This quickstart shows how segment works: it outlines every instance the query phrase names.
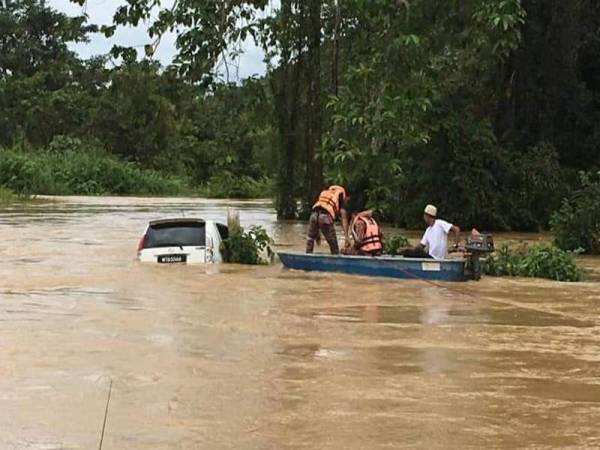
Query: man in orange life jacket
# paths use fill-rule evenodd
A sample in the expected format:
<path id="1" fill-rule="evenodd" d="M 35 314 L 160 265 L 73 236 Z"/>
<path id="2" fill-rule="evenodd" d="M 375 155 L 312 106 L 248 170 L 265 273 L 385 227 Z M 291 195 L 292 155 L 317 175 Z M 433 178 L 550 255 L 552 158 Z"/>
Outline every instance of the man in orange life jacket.
<path id="1" fill-rule="evenodd" d="M 383 236 L 379 226 L 372 216 L 372 211 L 369 210 L 353 215 L 350 227 L 352 234 L 354 244 L 346 248 L 342 253 L 348 255 L 373 256 L 381 256 L 383 249 Z"/>
<path id="2" fill-rule="evenodd" d="M 339 217 L 341 218 L 343 231 L 347 243 L 349 240 L 349 233 L 348 214 L 345 205 L 349 198 L 344 188 L 340 186 L 334 185 L 321 192 L 316 202 L 313 206 L 309 222 L 308 235 L 306 250 L 307 253 L 313 253 L 315 240 L 319 240 L 320 234 L 322 232 L 330 248 L 331 254 L 339 254 L 339 248 L 335 228 L 335 220 Z"/>

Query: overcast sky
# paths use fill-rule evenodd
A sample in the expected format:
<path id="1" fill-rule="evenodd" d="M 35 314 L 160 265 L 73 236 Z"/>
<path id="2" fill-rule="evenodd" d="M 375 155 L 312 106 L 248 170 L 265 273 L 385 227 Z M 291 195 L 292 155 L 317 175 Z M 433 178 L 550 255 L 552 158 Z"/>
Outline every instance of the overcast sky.
<path id="1" fill-rule="evenodd" d="M 79 44 L 72 47 L 84 58 L 106 53 L 116 44 L 128 46 L 140 46 L 152 42 L 146 32 L 146 26 L 142 25 L 136 28 L 130 27 L 125 28 L 120 27 L 112 38 L 108 39 L 100 34 L 91 35 L 91 42 L 87 44 Z M 117 7 L 125 2 L 118 0 L 88 0 L 87 5 L 83 8 L 67 0 L 48 0 L 47 4 L 58 10 L 72 16 L 81 15 L 83 11 L 88 13 L 90 23 L 101 25 L 111 25 L 113 15 Z M 245 54 L 241 56 L 239 63 L 239 75 L 241 79 L 256 75 L 262 75 L 265 71 L 265 65 L 263 61 L 263 53 L 251 41 L 245 45 Z M 174 35 L 170 34 L 163 37 L 155 56 L 165 65 L 169 64 L 176 52 Z"/>

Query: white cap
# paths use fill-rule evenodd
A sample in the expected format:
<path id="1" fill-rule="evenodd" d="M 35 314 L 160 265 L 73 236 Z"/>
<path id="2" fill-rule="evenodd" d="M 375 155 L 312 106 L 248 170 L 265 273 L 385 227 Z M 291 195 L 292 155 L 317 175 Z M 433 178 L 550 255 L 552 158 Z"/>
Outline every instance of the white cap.
<path id="1" fill-rule="evenodd" d="M 437 208 L 433 205 L 430 204 L 425 207 L 424 213 L 428 215 L 433 217 L 437 217 Z"/>

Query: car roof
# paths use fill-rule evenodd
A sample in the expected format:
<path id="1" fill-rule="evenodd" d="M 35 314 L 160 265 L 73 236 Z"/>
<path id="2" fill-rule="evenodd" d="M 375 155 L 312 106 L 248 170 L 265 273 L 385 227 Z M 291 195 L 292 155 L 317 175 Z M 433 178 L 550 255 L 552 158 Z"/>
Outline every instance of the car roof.
<path id="1" fill-rule="evenodd" d="M 205 220 L 200 218 L 187 218 L 183 217 L 181 218 L 169 218 L 153 220 L 149 222 L 150 226 L 163 224 L 176 223 L 196 223 L 203 224 L 214 223 L 214 224 L 227 227 L 227 225 L 220 222 L 214 222 L 209 220 Z"/>
<path id="2" fill-rule="evenodd" d="M 183 217 L 181 218 L 171 218 L 154 220 L 149 222 L 150 226 L 154 225 L 174 223 L 208 223 L 205 220 L 197 218 L 187 218 Z"/>

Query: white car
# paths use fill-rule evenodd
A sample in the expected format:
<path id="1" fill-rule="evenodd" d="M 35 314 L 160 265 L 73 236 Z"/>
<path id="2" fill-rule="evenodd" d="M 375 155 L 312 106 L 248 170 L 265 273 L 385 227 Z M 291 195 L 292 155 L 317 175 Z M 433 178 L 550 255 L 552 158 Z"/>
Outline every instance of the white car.
<path id="1" fill-rule="evenodd" d="M 138 260 L 142 262 L 148 262 L 164 264 L 183 263 L 191 264 L 222 263 L 223 259 L 220 250 L 221 242 L 228 237 L 228 229 L 226 225 L 200 219 L 185 218 L 158 220 L 150 222 L 139 243 L 138 250 Z"/>

